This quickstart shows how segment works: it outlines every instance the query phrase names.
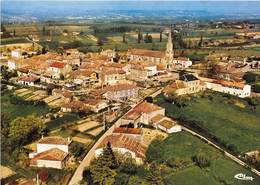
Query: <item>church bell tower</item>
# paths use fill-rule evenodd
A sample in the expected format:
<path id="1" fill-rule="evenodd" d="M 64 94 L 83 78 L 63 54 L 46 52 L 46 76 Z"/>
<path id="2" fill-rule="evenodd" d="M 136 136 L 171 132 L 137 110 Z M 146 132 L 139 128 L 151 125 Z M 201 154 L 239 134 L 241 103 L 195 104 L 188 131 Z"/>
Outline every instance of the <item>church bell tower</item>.
<path id="1" fill-rule="evenodd" d="M 169 33 L 168 40 L 166 48 L 166 52 L 165 56 L 167 60 L 172 60 L 174 56 L 173 46 L 172 37 L 171 30 L 169 30 Z"/>

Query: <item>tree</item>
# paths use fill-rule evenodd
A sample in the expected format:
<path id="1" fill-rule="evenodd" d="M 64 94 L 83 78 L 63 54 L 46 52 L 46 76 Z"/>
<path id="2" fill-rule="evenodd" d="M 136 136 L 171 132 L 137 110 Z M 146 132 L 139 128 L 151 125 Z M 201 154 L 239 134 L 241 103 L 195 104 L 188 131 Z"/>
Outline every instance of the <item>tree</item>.
<path id="1" fill-rule="evenodd" d="M 150 184 L 155 185 L 165 185 L 165 183 L 164 183 L 161 171 L 156 165 L 157 164 L 152 163 L 150 168 L 149 173 L 146 179 Z"/>
<path id="2" fill-rule="evenodd" d="M 210 165 L 210 161 L 208 157 L 204 154 L 198 154 L 192 157 L 192 161 L 196 163 L 195 164 L 201 168 L 209 167 Z"/>
<path id="3" fill-rule="evenodd" d="M 146 33 L 145 37 L 144 42 L 148 43 L 152 43 L 153 41 L 152 36 L 147 33 Z"/>
<path id="4" fill-rule="evenodd" d="M 64 80 L 65 78 L 65 77 L 61 72 L 60 74 L 59 77 L 60 75 L 60 80 Z"/>
<path id="5" fill-rule="evenodd" d="M 96 160 L 92 161 L 91 165 L 90 166 L 90 171 L 93 176 L 93 182 L 98 184 L 102 184 L 111 185 L 115 183 L 115 178 L 117 174 L 116 172 L 117 162 L 110 143 L 108 142 L 107 146 L 104 148 L 102 153 Z"/>
<path id="6" fill-rule="evenodd" d="M 124 32 L 122 39 L 123 43 L 126 43 L 126 36 Z"/>
<path id="7" fill-rule="evenodd" d="M 71 144 L 71 152 L 75 157 L 79 157 L 84 151 L 85 150 L 83 146 L 81 144 L 74 142 Z"/>
<path id="8" fill-rule="evenodd" d="M 43 26 L 42 31 L 43 36 L 47 35 L 46 34 L 46 31 L 45 26 Z"/>
<path id="9" fill-rule="evenodd" d="M 139 29 L 138 33 L 137 38 L 138 36 L 137 40 L 139 44 L 140 43 L 142 38 L 142 35 Z"/>
<path id="10" fill-rule="evenodd" d="M 246 73 L 243 77 L 244 80 L 248 83 L 252 83 L 256 81 L 256 74 L 252 73 L 248 72 L 250 73 Z"/>
<path id="11" fill-rule="evenodd" d="M 103 44 L 104 44 L 102 39 L 100 38 L 98 38 L 97 41 L 97 45 L 99 46 L 103 46 Z"/>
<path id="12" fill-rule="evenodd" d="M 87 182 L 87 185 L 93 185 L 93 178 L 91 172 L 89 168 L 85 168 L 83 172 L 83 180 Z"/>
<path id="13" fill-rule="evenodd" d="M 159 42 L 162 42 L 162 31 L 160 31 L 160 37 Z"/>
<path id="14" fill-rule="evenodd" d="M 198 43 L 199 47 L 202 47 L 203 43 L 203 34 L 201 34 L 199 44 Z"/>
<path id="15" fill-rule="evenodd" d="M 149 103 L 153 103 L 153 97 L 151 96 L 147 96 L 145 99 L 145 101 Z"/>
<path id="16" fill-rule="evenodd" d="M 136 176 L 131 176 L 128 181 L 128 185 L 147 185 L 149 184 L 144 181 L 146 180 L 144 180 L 138 176 L 134 175 Z"/>
<path id="17" fill-rule="evenodd" d="M 9 130 L 10 121 L 10 117 L 9 113 L 3 112 L 1 112 L 1 121 L 0 119 L 1 123 L 1 138 L 6 138 L 8 136 Z M 4 139 L 1 139 L 2 142 Z"/>
<path id="18" fill-rule="evenodd" d="M 128 185 L 129 175 L 125 173 L 119 173 L 116 177 L 115 185 Z"/>
<path id="19" fill-rule="evenodd" d="M 35 115 L 30 115 L 26 117 L 18 117 L 11 122 L 10 124 L 9 135 L 8 135 L 14 145 L 17 146 L 22 145 L 39 137 L 43 132 L 45 128 L 45 125 L 40 117 L 36 117 Z"/>

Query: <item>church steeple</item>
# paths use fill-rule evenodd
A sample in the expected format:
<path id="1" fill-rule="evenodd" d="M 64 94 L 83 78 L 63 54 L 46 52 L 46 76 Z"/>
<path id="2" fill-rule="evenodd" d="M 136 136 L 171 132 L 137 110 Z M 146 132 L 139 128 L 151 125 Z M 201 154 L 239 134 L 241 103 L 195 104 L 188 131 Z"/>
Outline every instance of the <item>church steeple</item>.
<path id="1" fill-rule="evenodd" d="M 170 28 L 169 33 L 168 40 L 166 48 L 166 58 L 169 59 L 173 59 L 174 55 L 173 46 L 172 39 L 171 30 Z"/>

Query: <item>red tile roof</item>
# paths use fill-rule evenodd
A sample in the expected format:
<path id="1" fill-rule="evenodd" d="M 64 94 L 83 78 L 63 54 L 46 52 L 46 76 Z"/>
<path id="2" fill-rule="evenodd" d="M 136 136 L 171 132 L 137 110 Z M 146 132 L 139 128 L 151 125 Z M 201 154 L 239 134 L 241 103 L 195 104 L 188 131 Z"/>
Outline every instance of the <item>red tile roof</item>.
<path id="1" fill-rule="evenodd" d="M 66 64 L 62 62 L 52 62 L 50 65 L 50 67 L 57 68 L 64 68 L 64 67 Z"/>
<path id="2" fill-rule="evenodd" d="M 216 80 L 212 82 L 215 83 L 220 84 L 227 87 L 234 87 L 238 88 L 243 89 L 246 84 L 240 82 L 236 82 L 221 80 Z"/>
<path id="3" fill-rule="evenodd" d="M 31 159 L 33 161 L 42 160 L 59 161 L 63 161 L 67 156 L 69 154 L 57 148 L 52 148 L 52 149 L 42 152 L 38 154 Z"/>
<path id="4" fill-rule="evenodd" d="M 115 84 L 117 85 L 112 85 L 105 87 L 105 91 L 109 91 L 111 92 L 118 91 L 127 90 L 139 88 L 134 84 Z"/>
<path id="5" fill-rule="evenodd" d="M 139 118 L 142 114 L 143 113 L 148 113 L 159 110 L 164 109 L 154 104 L 145 102 L 143 102 L 137 105 L 137 106 L 133 108 L 133 110 L 129 112 L 124 116 L 123 117 L 122 119 L 133 120 L 135 120 Z"/>
<path id="6" fill-rule="evenodd" d="M 107 143 L 110 142 L 113 149 L 114 148 L 124 148 L 129 150 L 135 153 L 137 157 L 144 158 L 145 158 L 145 153 L 147 149 L 147 148 L 138 141 L 134 139 L 121 134 L 119 135 L 110 135 L 105 138 L 101 143 L 98 148 L 102 148 L 106 147 Z"/>
<path id="7" fill-rule="evenodd" d="M 35 82 L 40 79 L 39 77 L 31 76 L 25 76 L 27 77 L 23 77 L 19 78 L 20 81 L 31 82 Z"/>
<path id="8" fill-rule="evenodd" d="M 143 56 L 154 57 L 159 58 L 163 58 L 165 57 L 165 53 L 160 51 L 147 50 L 143 49 L 130 49 L 128 52 L 129 54 Z"/>
<path id="9" fill-rule="evenodd" d="M 113 132 L 114 133 L 129 134 L 142 135 L 142 129 L 140 128 L 132 128 L 118 127 L 119 128 L 115 128 Z"/>

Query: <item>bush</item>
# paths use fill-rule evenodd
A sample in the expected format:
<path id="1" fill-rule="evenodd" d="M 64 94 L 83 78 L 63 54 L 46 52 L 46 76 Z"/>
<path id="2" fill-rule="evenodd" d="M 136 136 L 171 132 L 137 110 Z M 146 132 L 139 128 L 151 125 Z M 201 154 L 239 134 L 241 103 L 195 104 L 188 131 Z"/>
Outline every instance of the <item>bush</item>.
<path id="1" fill-rule="evenodd" d="M 210 166 L 210 159 L 206 156 L 203 154 L 198 154 L 192 157 L 192 161 L 196 163 L 195 164 L 201 168 L 205 168 Z"/>

